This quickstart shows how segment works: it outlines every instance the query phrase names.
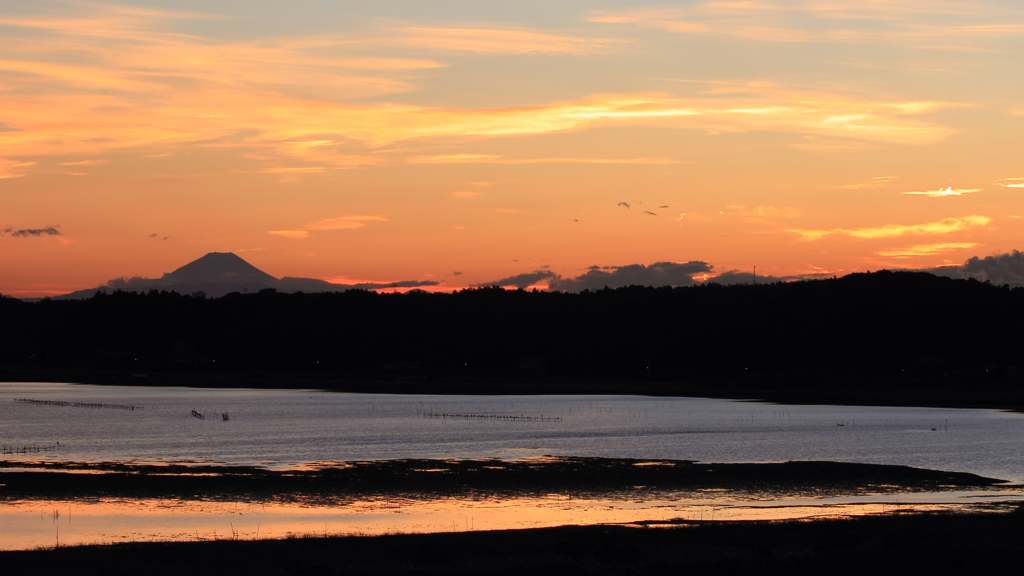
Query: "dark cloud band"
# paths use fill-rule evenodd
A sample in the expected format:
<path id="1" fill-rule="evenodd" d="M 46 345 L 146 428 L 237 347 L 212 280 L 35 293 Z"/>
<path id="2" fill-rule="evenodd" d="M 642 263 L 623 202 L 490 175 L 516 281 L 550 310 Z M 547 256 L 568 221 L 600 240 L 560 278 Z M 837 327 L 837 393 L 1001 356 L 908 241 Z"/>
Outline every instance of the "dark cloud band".
<path id="1" fill-rule="evenodd" d="M 64 235 L 58 230 L 59 226 L 50 226 L 45 228 L 31 228 L 15 230 L 11 228 L 6 228 L 3 232 L 12 236 L 13 237 L 37 237 L 45 235 L 56 236 Z"/>
<path id="2" fill-rule="evenodd" d="M 697 283 L 692 279 L 694 275 L 712 272 L 712 265 L 701 261 L 693 261 L 685 263 L 661 262 L 648 265 L 639 264 L 606 267 L 594 266 L 590 268 L 583 274 L 573 278 L 565 278 L 546 269 L 512 276 L 491 282 L 474 285 L 478 287 L 489 286 L 513 286 L 524 288 L 546 280 L 550 290 L 576 292 L 634 285 L 655 286 L 689 286 Z"/>
<path id="3" fill-rule="evenodd" d="M 1015 250 L 1009 253 L 998 254 L 980 258 L 976 256 L 969 259 L 961 266 L 951 266 L 929 269 L 925 271 L 941 276 L 956 278 L 973 278 L 980 281 L 988 281 L 997 285 L 1009 285 L 1013 287 L 1024 287 L 1024 253 Z"/>
<path id="4" fill-rule="evenodd" d="M 559 277 L 554 273 L 547 270 L 539 270 L 534 272 L 521 274 L 486 283 L 472 285 L 476 287 L 503 286 L 515 286 L 518 288 L 524 289 L 543 280 L 552 279 L 556 279 Z"/>

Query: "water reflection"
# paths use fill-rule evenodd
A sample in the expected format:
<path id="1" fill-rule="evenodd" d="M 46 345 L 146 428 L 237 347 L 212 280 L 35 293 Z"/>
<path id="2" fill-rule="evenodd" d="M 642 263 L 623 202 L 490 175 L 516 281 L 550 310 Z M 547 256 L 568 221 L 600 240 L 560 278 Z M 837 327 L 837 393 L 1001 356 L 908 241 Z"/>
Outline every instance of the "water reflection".
<path id="1" fill-rule="evenodd" d="M 610 523 L 657 525 L 693 522 L 823 518 L 916 511 L 999 509 L 1024 499 L 1021 491 L 983 491 L 912 493 L 814 498 L 805 495 L 768 497 L 749 493 L 712 491 L 647 495 L 621 494 L 582 498 L 563 493 L 538 496 L 490 496 L 447 498 L 420 498 L 385 496 L 324 503 L 301 499 L 260 502 L 164 499 L 23 500 L 0 503 L 0 549 L 9 550 L 84 544 L 104 544 L 145 541 L 190 541 L 220 539 L 267 539 L 305 536 L 369 535 L 529 528 Z"/>

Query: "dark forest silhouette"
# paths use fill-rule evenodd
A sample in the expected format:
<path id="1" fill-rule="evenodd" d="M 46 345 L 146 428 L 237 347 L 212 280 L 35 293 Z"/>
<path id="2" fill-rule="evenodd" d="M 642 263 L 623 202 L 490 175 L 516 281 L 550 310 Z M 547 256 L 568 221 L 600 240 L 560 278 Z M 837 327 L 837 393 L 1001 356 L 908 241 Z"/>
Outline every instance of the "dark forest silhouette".
<path id="1" fill-rule="evenodd" d="M 451 293 L 384 294 L 359 290 L 336 293 L 284 294 L 271 289 L 214 299 L 165 291 L 100 293 L 87 300 L 25 302 L 10 298 L 0 299 L 4 329 L 0 336 L 0 378 L 17 372 L 49 370 L 143 374 L 158 373 L 290 375 L 296 377 L 377 380 L 429 380 L 489 378 L 512 380 L 613 379 L 625 382 L 752 382 L 754 386 L 827 387 L 840 379 L 867 388 L 889 386 L 895 380 L 930 386 L 970 387 L 984 381 L 1024 384 L 1022 336 L 1024 289 L 939 277 L 924 273 L 883 271 L 853 274 L 837 279 L 751 285 L 705 285 L 677 288 L 631 287 L 569 293 L 478 288 Z"/>

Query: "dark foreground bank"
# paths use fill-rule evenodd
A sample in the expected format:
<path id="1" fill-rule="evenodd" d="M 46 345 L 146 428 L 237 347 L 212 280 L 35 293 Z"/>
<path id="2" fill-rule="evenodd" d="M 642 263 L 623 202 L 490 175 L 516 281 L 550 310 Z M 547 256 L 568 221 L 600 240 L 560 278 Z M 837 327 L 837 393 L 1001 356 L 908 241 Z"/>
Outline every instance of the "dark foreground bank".
<path id="1" fill-rule="evenodd" d="M 567 527 L 529 530 L 365 537 L 309 538 L 269 541 L 216 541 L 185 543 L 142 543 L 0 553 L 0 565 L 9 574 L 137 574 L 158 575 L 253 574 L 493 574 L 837 574 L 976 574 L 998 569 L 1002 573 L 1013 573 L 1019 568 L 1024 537 L 1024 511 L 1019 508 L 1009 513 L 949 514 L 919 514 L 808 522 L 758 523 L 701 523 L 669 528 L 643 528 L 619 526 Z"/>

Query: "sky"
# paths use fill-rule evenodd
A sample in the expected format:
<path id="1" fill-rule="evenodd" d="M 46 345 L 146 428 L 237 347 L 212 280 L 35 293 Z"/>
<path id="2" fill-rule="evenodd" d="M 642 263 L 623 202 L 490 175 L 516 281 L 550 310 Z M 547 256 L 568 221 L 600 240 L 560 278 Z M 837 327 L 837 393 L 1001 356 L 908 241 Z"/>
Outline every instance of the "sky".
<path id="1" fill-rule="evenodd" d="M 750 272 L 781 278 L 812 278 L 887 268 L 926 269 L 1017 251 L 1024 236 L 1024 74 L 1024 4 L 1009 0 L 755 0 L 652 3 L 599 0 L 534 1 L 150 0 L 119 2 L 0 0 L 0 293 L 27 298 L 95 287 L 117 277 L 157 277 L 209 252 L 233 252 L 270 274 L 345 283 L 428 281 L 446 290 L 516 278 L 541 287 L 628 270 L 665 270 L 700 281 Z"/>

